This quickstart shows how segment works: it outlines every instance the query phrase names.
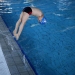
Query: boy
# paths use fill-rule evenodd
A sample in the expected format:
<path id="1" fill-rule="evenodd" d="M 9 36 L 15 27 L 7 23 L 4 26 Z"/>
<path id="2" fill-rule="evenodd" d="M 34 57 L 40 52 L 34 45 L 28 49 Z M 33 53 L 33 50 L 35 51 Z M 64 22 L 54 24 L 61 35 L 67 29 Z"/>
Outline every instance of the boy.
<path id="1" fill-rule="evenodd" d="M 16 40 L 18 40 L 21 33 L 25 24 L 28 19 L 30 15 L 33 15 L 37 17 L 40 23 L 41 24 L 42 24 L 46 23 L 46 19 L 45 19 L 43 14 L 42 11 L 34 7 L 25 7 L 20 15 L 20 17 L 16 24 L 16 26 L 13 32 L 14 37 L 15 35 Z M 19 27 L 19 31 L 18 29 Z M 18 31 L 18 32 L 17 33 L 17 31 Z"/>

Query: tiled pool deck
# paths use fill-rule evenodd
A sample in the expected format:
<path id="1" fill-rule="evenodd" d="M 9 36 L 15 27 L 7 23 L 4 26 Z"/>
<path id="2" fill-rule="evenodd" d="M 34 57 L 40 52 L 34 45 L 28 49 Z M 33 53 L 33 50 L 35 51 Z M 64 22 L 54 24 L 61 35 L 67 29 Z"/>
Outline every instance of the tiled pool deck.
<path id="1" fill-rule="evenodd" d="M 2 67 L 0 67 L 0 70 L 3 70 L 1 71 L 0 72 L 1 75 L 6 75 L 4 74 L 6 72 L 4 71 L 9 71 L 9 74 L 14 75 L 35 75 L 35 74 L 28 62 L 26 58 L 25 59 L 25 65 L 23 62 L 23 55 L 18 45 L 12 36 L 9 30 L 2 19 L 0 15 L 0 44 L 1 48 L 0 46 L 1 49 L 0 50 L 2 50 L 2 54 L 3 54 L 5 60 L 2 60 L 6 62 L 6 64 L 7 68 L 3 67 L 3 64 Z M 0 59 L 0 65 L 2 64 L 1 61 L 2 62 Z M 1 56 L 0 57 L 1 58 L 3 59 Z M 3 73 L 1 72 L 5 72 Z M 6 70 L 7 69 L 9 70 Z"/>

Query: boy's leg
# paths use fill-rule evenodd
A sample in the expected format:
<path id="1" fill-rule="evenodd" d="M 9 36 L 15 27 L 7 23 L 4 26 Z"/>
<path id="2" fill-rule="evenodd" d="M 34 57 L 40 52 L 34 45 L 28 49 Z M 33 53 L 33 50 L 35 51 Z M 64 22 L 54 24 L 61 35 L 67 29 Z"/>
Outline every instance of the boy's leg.
<path id="1" fill-rule="evenodd" d="M 16 34 L 19 26 L 22 20 L 23 12 L 20 14 L 20 17 L 16 24 L 15 28 L 13 32 L 14 36 Z"/>
<path id="2" fill-rule="evenodd" d="M 16 39 L 18 40 L 21 33 L 23 29 L 25 24 L 29 17 L 29 14 L 24 12 L 23 14 L 22 21 L 20 25 L 18 33 L 16 35 Z"/>

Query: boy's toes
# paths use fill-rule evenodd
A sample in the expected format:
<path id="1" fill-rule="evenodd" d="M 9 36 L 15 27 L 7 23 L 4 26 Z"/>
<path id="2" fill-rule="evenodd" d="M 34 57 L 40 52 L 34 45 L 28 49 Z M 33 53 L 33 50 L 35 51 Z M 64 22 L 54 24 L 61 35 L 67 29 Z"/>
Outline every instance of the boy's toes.
<path id="1" fill-rule="evenodd" d="M 20 39 L 19 38 L 19 35 L 17 33 L 16 35 L 16 40 Z"/>

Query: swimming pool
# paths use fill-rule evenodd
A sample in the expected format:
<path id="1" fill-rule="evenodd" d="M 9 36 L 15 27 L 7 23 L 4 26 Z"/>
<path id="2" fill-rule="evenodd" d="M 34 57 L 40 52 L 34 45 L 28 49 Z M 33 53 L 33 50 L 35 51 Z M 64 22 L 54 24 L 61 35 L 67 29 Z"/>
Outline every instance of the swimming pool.
<path id="1" fill-rule="evenodd" d="M 0 10 L 1 11 L 1 15 L 6 24 L 11 32 L 12 33 L 16 23 L 23 8 L 23 7 L 28 6 L 33 6 L 41 9 L 43 12 L 47 20 L 47 23 L 44 25 L 40 25 L 38 22 L 36 17 L 32 16 L 31 15 L 25 26 L 23 30 L 19 40 L 17 41 L 20 46 L 25 54 L 26 54 L 27 59 L 28 59 L 30 64 L 31 64 L 37 75 L 75 75 L 75 42 L 75 13 L 75 1 L 73 0 L 41 0 L 42 1 L 38 0 L 14 0 L 16 1 L 10 0 L 5 0 L 4 2 L 0 2 L 1 5 L 0 6 L 4 6 L 5 7 L 0 7 L 3 10 Z"/>

